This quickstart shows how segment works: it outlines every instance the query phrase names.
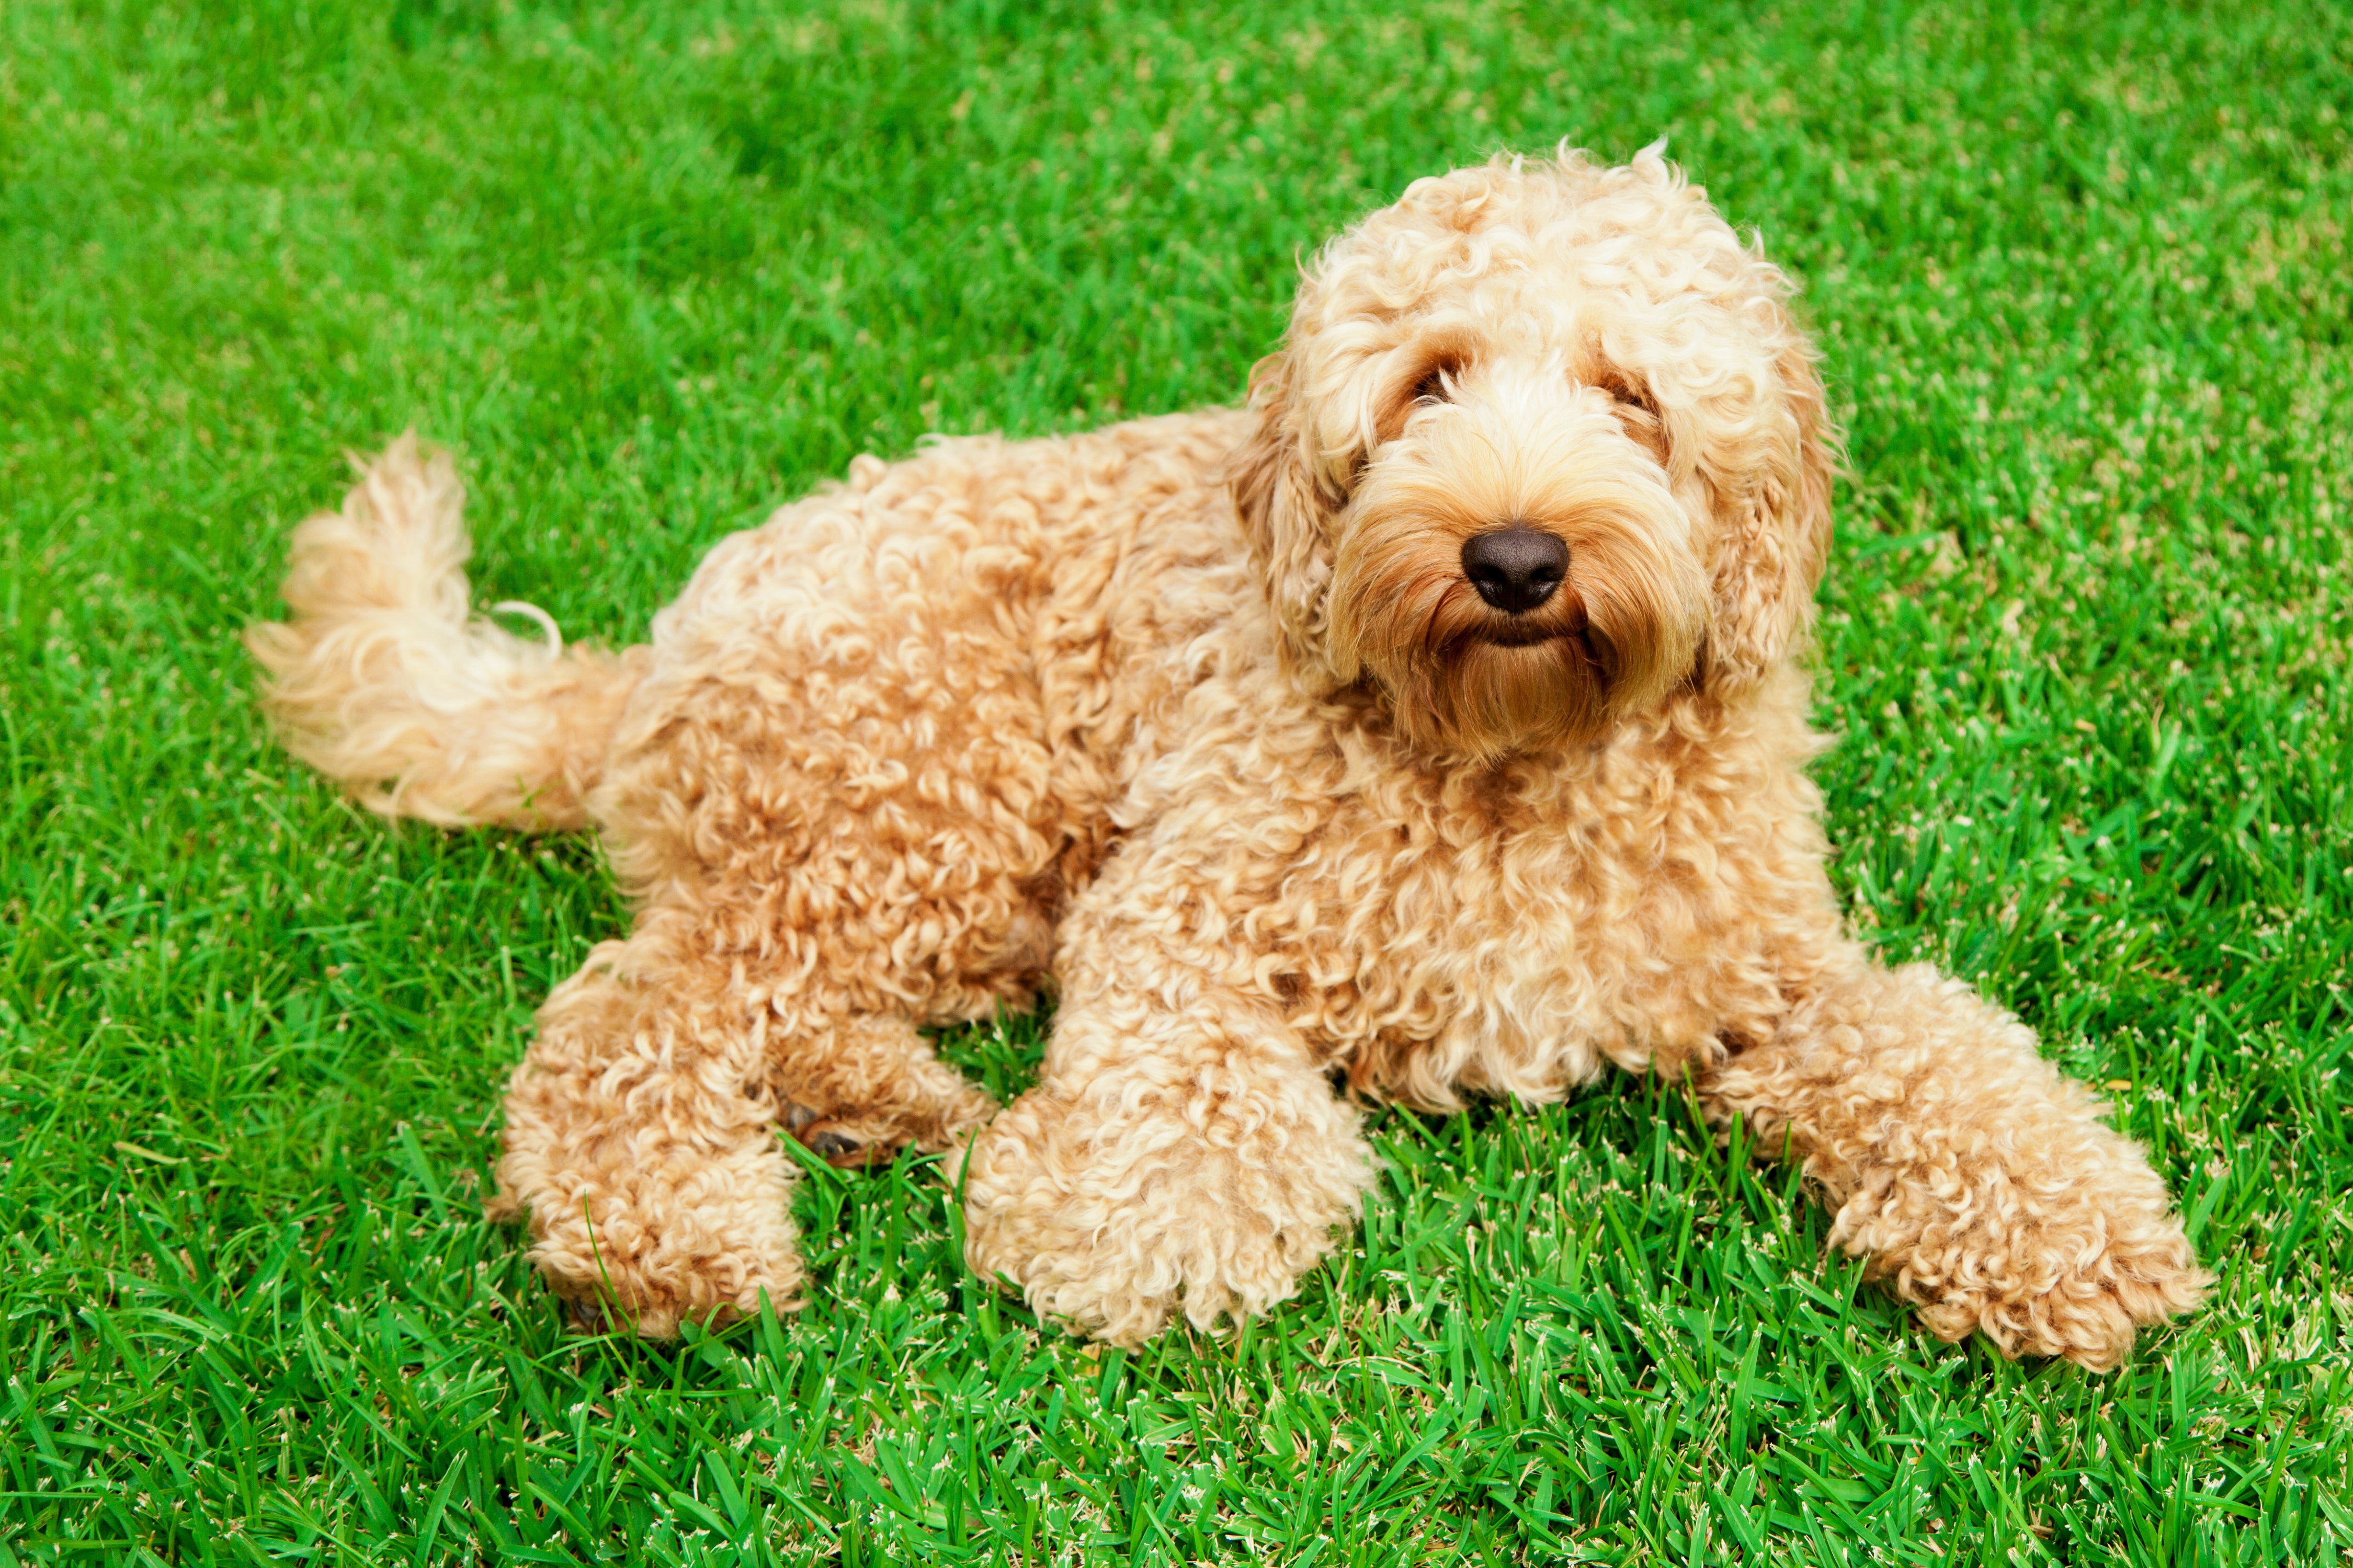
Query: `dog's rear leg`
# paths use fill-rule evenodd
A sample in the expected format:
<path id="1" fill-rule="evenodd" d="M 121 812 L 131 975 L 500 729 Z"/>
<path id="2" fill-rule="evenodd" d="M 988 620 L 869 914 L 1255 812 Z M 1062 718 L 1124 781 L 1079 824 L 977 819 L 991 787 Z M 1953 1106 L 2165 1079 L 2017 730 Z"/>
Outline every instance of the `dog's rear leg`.
<path id="1" fill-rule="evenodd" d="M 598 944 L 582 969 L 555 990 L 539 1012 L 539 1034 L 510 1083 L 495 1216 L 527 1216 L 534 1244 L 530 1256 L 581 1321 L 596 1322 L 612 1308 L 645 1335 L 668 1336 L 686 1316 L 708 1321 L 797 1305 L 802 1272 L 788 1206 L 792 1168 L 776 1140 L 776 1107 L 765 1082 L 769 1017 L 739 963 L 719 954 L 680 910 L 649 911 L 629 940 Z"/>
<path id="2" fill-rule="evenodd" d="M 802 997 L 723 939 L 724 919 L 709 905 L 649 909 L 628 941 L 601 943 L 540 1010 L 538 1037 L 510 1085 L 496 1215 L 527 1217 L 534 1243 L 530 1257 L 582 1321 L 597 1322 L 613 1308 L 643 1335 L 669 1336 L 684 1317 L 708 1322 L 797 1306 L 803 1273 L 788 1205 L 795 1169 L 777 1139 L 789 1131 L 839 1164 L 864 1163 L 911 1140 L 939 1148 L 987 1116 L 992 1102 L 934 1057 L 910 1021 L 880 1016 L 842 1018 L 807 1016 Z"/>
<path id="3" fill-rule="evenodd" d="M 786 1129 L 818 1155 L 838 1165 L 857 1166 L 886 1161 L 905 1142 L 934 1152 L 954 1146 L 995 1111 L 996 1102 L 938 1058 L 909 1016 L 897 1014 L 872 1014 L 845 1017 L 795 1020 L 794 1047 L 774 1058 L 771 1081 Z M 776 1008 L 787 1020 L 794 1009 L 787 1001 Z"/>

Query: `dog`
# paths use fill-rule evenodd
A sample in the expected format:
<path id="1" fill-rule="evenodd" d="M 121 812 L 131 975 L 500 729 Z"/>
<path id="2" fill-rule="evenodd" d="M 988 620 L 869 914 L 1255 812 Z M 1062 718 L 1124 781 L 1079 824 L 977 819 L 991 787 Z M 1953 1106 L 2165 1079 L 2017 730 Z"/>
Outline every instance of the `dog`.
<path id="1" fill-rule="evenodd" d="M 802 1285 L 781 1131 L 838 1164 L 940 1150 L 962 1184 L 967 1262 L 1051 1319 L 1119 1343 L 1271 1311 L 1357 1215 L 1375 1173 L 1363 1105 L 1451 1110 L 1468 1095 L 1554 1101 L 1610 1065 L 1689 1084 L 1708 1117 L 1799 1163 L 1849 1252 L 1941 1336 L 2105 1369 L 2207 1287 L 2160 1178 L 2019 1022 L 1926 965 L 1883 969 L 1845 931 L 1826 868 L 1804 659 L 1831 534 L 1837 437 L 1789 284 L 1655 148 L 1616 168 L 1565 148 L 1427 178 L 1337 237 L 1304 270 L 1283 345 L 1253 371 L 1247 403 L 1042 440 L 938 439 L 896 465 L 860 456 L 847 477 L 714 547 L 643 646 L 615 653 L 528 637 L 470 615 L 456 472 L 405 437 L 292 542 L 288 623 L 253 628 L 268 710 L 287 747 L 377 811 L 444 824 L 598 832 L 637 915 L 548 998 L 508 1095 L 496 1212 L 528 1219 L 534 1264 L 590 1326 L 614 1307 L 642 1334 L 797 1305 Z M 1039 1082 L 1003 1110 L 935 1056 L 923 1029 L 1033 1005 L 1050 983 L 1057 1007 Z"/>

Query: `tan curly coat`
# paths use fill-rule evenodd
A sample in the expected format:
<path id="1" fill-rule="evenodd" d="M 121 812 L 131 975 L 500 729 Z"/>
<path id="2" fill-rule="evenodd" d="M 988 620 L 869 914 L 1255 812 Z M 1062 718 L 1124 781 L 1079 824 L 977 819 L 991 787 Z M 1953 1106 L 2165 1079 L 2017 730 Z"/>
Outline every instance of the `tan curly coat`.
<path id="1" fill-rule="evenodd" d="M 342 512 L 303 525 L 286 593 L 296 619 L 253 634 L 287 744 L 379 810 L 441 822 L 599 830 L 638 917 L 551 996 L 510 1093 L 500 1204 L 529 1217 L 538 1267 L 575 1303 L 614 1302 L 644 1331 L 795 1302 L 801 1282 L 779 1126 L 843 1163 L 916 1143 L 966 1148 L 967 1258 L 1051 1315 L 1116 1341 L 1266 1310 L 1290 1294 L 1357 1212 L 1374 1170 L 1358 1109 L 1368 1097 L 1439 1109 L 1466 1093 L 1553 1100 L 1609 1063 L 1694 1080 L 1707 1111 L 1793 1153 L 1836 1216 L 1832 1233 L 1948 1340 L 1979 1330 L 2004 1351 L 2113 1365 L 2141 1325 L 2189 1308 L 2204 1285 L 2158 1178 L 2012 1019 L 1926 967 L 1883 971 L 1844 934 L 1825 868 L 1800 653 L 1829 539 L 1833 432 L 1785 283 L 1653 150 L 1626 167 L 1507 158 L 1419 184 L 1329 246 L 1303 281 L 1284 349 L 1259 367 L 1249 408 L 1139 420 L 1066 439 L 943 441 L 814 495 L 716 548 L 643 647 L 617 655 L 522 641 L 468 615 L 455 474 L 404 439 L 370 468 Z M 1040 1081 L 1004 1112 L 935 1058 L 919 1029 L 1030 1005 L 1050 977 L 1060 1000 Z M 1565 575 L 1539 605 L 1496 607 L 1469 575 L 1468 542 L 1509 528 L 1566 545 Z"/>

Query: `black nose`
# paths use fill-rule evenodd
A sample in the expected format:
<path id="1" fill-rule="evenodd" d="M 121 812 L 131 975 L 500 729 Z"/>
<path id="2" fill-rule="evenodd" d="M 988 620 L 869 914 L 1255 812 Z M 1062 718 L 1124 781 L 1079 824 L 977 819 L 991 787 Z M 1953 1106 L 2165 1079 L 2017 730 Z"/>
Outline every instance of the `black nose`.
<path id="1" fill-rule="evenodd" d="M 1566 542 L 1549 531 L 1516 525 L 1478 534 L 1464 543 L 1461 552 L 1462 571 L 1483 600 L 1490 605 L 1511 614 L 1525 613 L 1543 605 L 1555 594 L 1565 575 L 1570 554 Z"/>

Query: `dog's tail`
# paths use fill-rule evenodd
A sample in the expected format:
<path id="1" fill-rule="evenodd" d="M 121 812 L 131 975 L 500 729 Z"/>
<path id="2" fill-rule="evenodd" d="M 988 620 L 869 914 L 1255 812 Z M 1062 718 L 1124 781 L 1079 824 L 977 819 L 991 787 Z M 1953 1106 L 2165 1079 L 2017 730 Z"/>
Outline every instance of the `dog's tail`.
<path id="1" fill-rule="evenodd" d="M 422 451 L 406 434 L 364 470 L 340 513 L 317 515 L 296 530 L 283 595 L 294 614 L 289 622 L 251 626 L 245 641 L 266 671 L 262 703 L 284 745 L 373 810 L 449 826 L 500 825 L 531 830 L 586 826 L 586 795 L 596 781 L 624 701 L 643 674 L 648 651 L 566 647 L 553 620 L 530 605 L 493 605 L 538 621 L 546 641 L 525 640 L 470 614 L 460 484 L 449 457 Z"/>

